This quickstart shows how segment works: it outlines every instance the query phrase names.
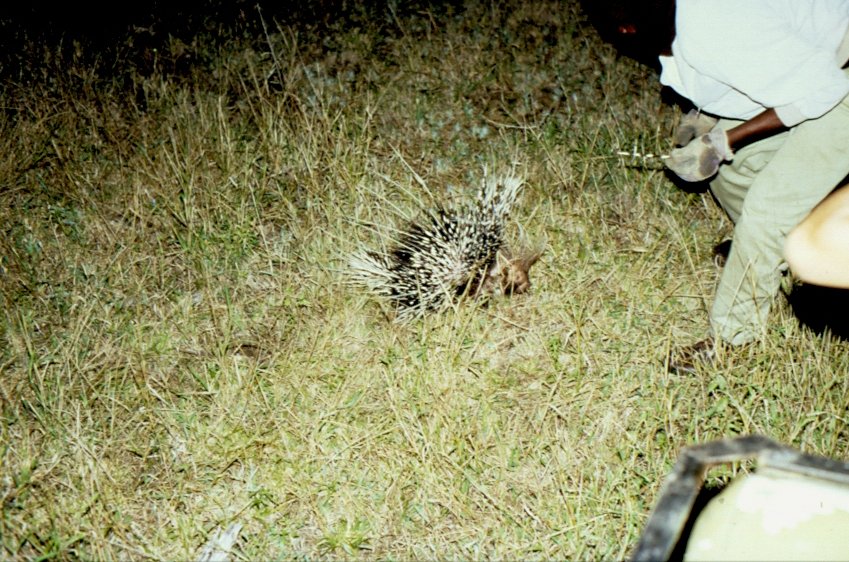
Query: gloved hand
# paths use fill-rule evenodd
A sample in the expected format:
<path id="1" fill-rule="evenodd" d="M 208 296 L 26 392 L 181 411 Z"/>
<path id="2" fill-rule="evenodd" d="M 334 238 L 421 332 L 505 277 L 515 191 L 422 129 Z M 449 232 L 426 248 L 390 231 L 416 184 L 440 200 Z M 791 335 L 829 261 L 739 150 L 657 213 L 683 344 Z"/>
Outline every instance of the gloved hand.
<path id="1" fill-rule="evenodd" d="M 689 182 L 696 182 L 705 180 L 716 174 L 722 161 L 731 161 L 734 155 L 729 145 L 726 133 L 722 128 L 716 126 L 708 133 L 694 139 L 684 147 L 673 150 L 664 162 L 666 166 L 682 179 Z"/>
<path id="2" fill-rule="evenodd" d="M 718 120 L 695 109 L 691 109 L 688 113 L 682 116 L 678 127 L 673 136 L 674 147 L 682 147 L 688 144 L 692 140 L 709 132 L 717 124 Z"/>

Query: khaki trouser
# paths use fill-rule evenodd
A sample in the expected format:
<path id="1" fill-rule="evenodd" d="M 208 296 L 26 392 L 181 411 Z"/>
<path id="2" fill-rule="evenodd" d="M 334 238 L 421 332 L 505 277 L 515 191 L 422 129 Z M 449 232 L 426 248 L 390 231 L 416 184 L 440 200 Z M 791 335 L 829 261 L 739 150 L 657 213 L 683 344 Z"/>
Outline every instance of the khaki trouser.
<path id="1" fill-rule="evenodd" d="M 735 225 L 734 235 L 730 253 L 719 282 L 710 316 L 713 335 L 736 345 L 759 338 L 763 334 L 772 300 L 778 292 L 783 265 L 783 245 L 786 235 L 796 225 L 849 174 L 849 96 L 836 107 L 820 118 L 803 122 L 790 131 L 754 143 L 739 150 L 732 161 L 721 166 L 719 173 L 710 184 L 711 190 Z M 726 129 L 735 126 L 739 121 L 723 120 L 719 123 Z"/>

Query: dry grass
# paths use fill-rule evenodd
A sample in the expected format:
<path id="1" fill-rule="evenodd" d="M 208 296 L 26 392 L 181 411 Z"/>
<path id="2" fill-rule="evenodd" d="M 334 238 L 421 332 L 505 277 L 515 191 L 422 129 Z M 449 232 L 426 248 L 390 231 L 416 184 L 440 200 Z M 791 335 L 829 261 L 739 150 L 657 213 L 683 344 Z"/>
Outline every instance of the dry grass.
<path id="1" fill-rule="evenodd" d="M 572 3 L 539 2 L 385 11 L 319 27 L 268 24 L 268 36 L 235 38 L 182 78 L 156 71 L 103 80 L 81 65 L 62 69 L 51 81 L 6 88 L 0 125 L 0 274 L 3 304 L 0 329 L 2 558 L 188 559 L 196 556 L 214 531 L 236 521 L 243 525 L 235 550 L 239 559 L 342 557 L 404 559 L 617 559 L 628 555 L 680 447 L 725 436 L 758 432 L 811 452 L 849 460 L 847 345 L 801 328 L 782 300 L 763 342 L 728 356 L 715 370 L 690 379 L 670 376 L 665 369 L 669 349 L 703 336 L 716 273 L 709 248 L 731 229 L 707 195 L 684 193 L 651 165 L 634 165 L 614 155 L 620 151 L 665 152 L 676 112 L 661 103 L 656 79 L 646 70 L 616 56 L 583 26 Z M 370 224 L 385 225 L 429 199 L 413 175 L 418 174 L 439 201 L 471 193 L 483 170 L 515 166 L 528 182 L 510 236 L 548 242 L 530 295 L 457 310 L 402 327 L 388 321 L 382 304 L 345 286 L 342 271 L 347 254 L 375 240 Z"/>

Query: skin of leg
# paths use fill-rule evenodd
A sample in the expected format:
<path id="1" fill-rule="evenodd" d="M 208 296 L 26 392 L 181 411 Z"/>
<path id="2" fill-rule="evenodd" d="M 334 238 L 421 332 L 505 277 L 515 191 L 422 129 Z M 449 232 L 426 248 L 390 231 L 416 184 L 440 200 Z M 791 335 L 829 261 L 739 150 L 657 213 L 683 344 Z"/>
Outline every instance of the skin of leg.
<path id="1" fill-rule="evenodd" d="M 829 287 L 849 288 L 849 186 L 844 185 L 821 202 L 786 238 L 784 250 L 785 256 L 791 270 L 797 277 L 806 282 Z"/>
<path id="2" fill-rule="evenodd" d="M 729 256 L 718 285 L 710 316 L 714 336 L 736 345 L 756 339 L 762 335 L 771 303 L 778 290 L 783 262 L 783 246 L 785 237 L 849 172 L 849 97 L 824 116 L 801 123 L 791 131 L 741 149 L 738 156 L 746 156 L 745 151 L 751 148 L 750 155 L 736 166 L 722 166 L 728 169 L 710 185 L 723 207 L 735 223 L 734 238 Z M 754 177 L 746 190 L 744 186 L 749 177 Z"/>

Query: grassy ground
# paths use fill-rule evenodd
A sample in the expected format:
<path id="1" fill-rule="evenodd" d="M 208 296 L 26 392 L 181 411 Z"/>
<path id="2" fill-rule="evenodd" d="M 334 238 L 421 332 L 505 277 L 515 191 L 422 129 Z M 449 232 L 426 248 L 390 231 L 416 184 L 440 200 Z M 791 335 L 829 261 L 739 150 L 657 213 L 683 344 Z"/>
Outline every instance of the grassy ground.
<path id="1" fill-rule="evenodd" d="M 3 311 L 0 315 L 1 558 L 194 558 L 216 529 L 240 523 L 237 559 L 341 557 L 371 558 L 616 559 L 628 554 L 681 447 L 736 434 L 761 433 L 813 453 L 849 460 L 847 412 L 849 353 L 844 343 L 801 327 L 783 299 L 778 302 L 765 340 L 724 358 L 715 369 L 687 379 L 666 374 L 668 350 L 704 336 L 716 272 L 710 250 L 731 228 L 708 195 L 683 192 L 658 171 L 656 161 L 616 156 L 619 151 L 660 154 L 666 151 L 677 111 L 663 104 L 652 72 L 617 56 L 583 25 L 572 3 L 542 1 L 381 11 L 320 26 L 267 24 L 267 34 L 239 34 L 215 47 L 179 41 L 149 54 L 148 64 L 105 78 L 86 63 L 46 60 L 46 78 L 8 83 L 3 93 L 0 144 L 0 271 Z M 345 285 L 343 271 L 348 254 L 377 240 L 370 224 L 393 224 L 423 203 L 471 195 L 485 170 L 515 168 L 527 181 L 509 237 L 547 245 L 530 294 L 481 306 L 470 305 L 405 326 L 390 323 L 385 305 Z"/>

